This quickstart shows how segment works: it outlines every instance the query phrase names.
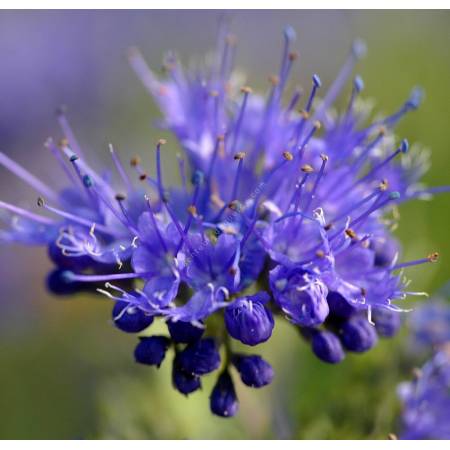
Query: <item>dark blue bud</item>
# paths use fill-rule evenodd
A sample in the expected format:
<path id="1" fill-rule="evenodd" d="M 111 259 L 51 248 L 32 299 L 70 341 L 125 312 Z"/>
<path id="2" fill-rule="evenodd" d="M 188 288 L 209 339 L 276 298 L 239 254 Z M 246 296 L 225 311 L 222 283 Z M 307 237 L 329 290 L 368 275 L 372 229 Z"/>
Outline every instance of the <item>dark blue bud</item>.
<path id="1" fill-rule="evenodd" d="M 341 362 L 345 357 L 345 353 L 342 347 L 341 343 L 339 339 L 333 332 L 327 331 L 318 330 L 312 334 L 311 346 L 314 353 L 317 357 L 323 361 L 328 363 L 335 364 Z"/>
<path id="2" fill-rule="evenodd" d="M 330 309 L 330 313 L 335 316 L 343 319 L 347 319 L 351 317 L 356 311 L 354 307 L 349 304 L 347 300 L 343 296 L 337 292 L 329 292 L 327 296 L 327 301 Z"/>
<path id="3" fill-rule="evenodd" d="M 86 283 L 78 282 L 67 279 L 67 271 L 65 270 L 56 269 L 47 274 L 46 284 L 47 288 L 52 294 L 59 295 L 72 295 L 82 291 L 88 287 Z M 92 283 L 90 287 L 92 288 Z"/>
<path id="4" fill-rule="evenodd" d="M 210 408 L 213 414 L 222 417 L 232 417 L 237 413 L 239 405 L 232 379 L 228 371 L 224 371 L 219 377 L 214 387 L 210 397 Z"/>
<path id="5" fill-rule="evenodd" d="M 160 366 L 165 357 L 166 352 L 170 344 L 170 340 L 164 336 L 153 336 L 149 337 L 141 337 L 139 342 L 135 348 L 134 355 L 136 362 L 143 364 L 150 365 Z"/>
<path id="6" fill-rule="evenodd" d="M 317 87 L 321 87 L 322 84 L 321 81 L 320 77 L 316 74 L 314 74 L 312 78 L 313 84 Z"/>
<path id="7" fill-rule="evenodd" d="M 203 339 L 190 344 L 179 354 L 179 361 L 182 368 L 189 374 L 204 375 L 217 369 L 220 365 L 220 355 L 217 349 L 215 341 L 211 338 Z"/>
<path id="8" fill-rule="evenodd" d="M 200 339 L 204 333 L 204 329 L 193 325 L 189 322 L 179 321 L 173 322 L 175 321 L 168 320 L 167 324 L 171 338 L 178 343 L 189 343 L 194 342 Z"/>
<path id="9" fill-rule="evenodd" d="M 372 348 L 377 343 L 377 334 L 374 326 L 370 324 L 366 318 L 361 316 L 353 317 L 343 324 L 340 331 L 342 343 L 347 350 L 354 352 L 364 352 Z"/>
<path id="10" fill-rule="evenodd" d="M 82 179 L 85 187 L 89 188 L 93 186 L 93 182 L 91 177 L 88 175 L 84 175 Z"/>
<path id="11" fill-rule="evenodd" d="M 271 383 L 274 376 L 274 372 L 272 366 L 259 355 L 236 355 L 233 359 L 233 363 L 240 374 L 242 382 L 249 387 L 258 388 L 265 386 Z"/>
<path id="12" fill-rule="evenodd" d="M 378 334 L 383 337 L 392 337 L 396 335 L 399 330 L 401 326 L 401 317 L 399 312 L 379 308 L 373 310 L 372 315 L 373 322 L 375 323 L 375 327 Z"/>
<path id="13" fill-rule="evenodd" d="M 262 302 L 256 299 L 261 298 L 260 293 L 256 295 L 237 299 L 225 309 L 225 322 L 228 333 L 234 338 L 247 345 L 253 346 L 266 341 L 270 338 L 274 325 L 274 320 L 271 312 L 266 308 Z"/>
<path id="14" fill-rule="evenodd" d="M 173 362 L 172 373 L 172 383 L 175 389 L 181 393 L 187 395 L 201 388 L 201 381 L 199 376 L 190 374 L 185 371 L 180 364 L 178 356 L 176 356 Z"/>
<path id="15" fill-rule="evenodd" d="M 203 172 L 199 170 L 195 170 L 192 176 L 191 181 L 193 185 L 200 185 L 203 183 L 204 179 L 204 174 Z"/>
<path id="16" fill-rule="evenodd" d="M 356 76 L 355 76 L 353 84 L 354 84 L 354 88 L 357 93 L 360 93 L 364 88 L 364 83 L 362 78 L 358 75 Z"/>
<path id="17" fill-rule="evenodd" d="M 112 311 L 112 316 L 115 326 L 124 332 L 133 333 L 137 333 L 147 328 L 153 321 L 153 316 L 145 314 L 143 311 L 131 305 L 125 301 L 117 301 Z"/>

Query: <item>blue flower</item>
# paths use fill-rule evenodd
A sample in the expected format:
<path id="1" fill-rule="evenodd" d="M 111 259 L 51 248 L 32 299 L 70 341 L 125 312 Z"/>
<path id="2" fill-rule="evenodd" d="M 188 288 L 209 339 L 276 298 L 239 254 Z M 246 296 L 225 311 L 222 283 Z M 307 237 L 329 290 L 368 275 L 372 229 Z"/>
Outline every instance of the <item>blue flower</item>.
<path id="1" fill-rule="evenodd" d="M 271 311 L 264 305 L 269 299 L 268 293 L 262 292 L 251 296 L 236 299 L 225 309 L 225 322 L 228 333 L 234 338 L 247 345 L 253 346 L 266 341 L 270 338 L 274 325 L 274 321 Z"/>
<path id="2" fill-rule="evenodd" d="M 450 439 L 450 358 L 447 350 L 438 353 L 417 372 L 417 377 L 413 382 L 399 384 L 398 393 L 403 405 L 402 419 L 403 427 L 401 438 L 418 440 L 429 439 L 441 439 L 446 440 Z"/>

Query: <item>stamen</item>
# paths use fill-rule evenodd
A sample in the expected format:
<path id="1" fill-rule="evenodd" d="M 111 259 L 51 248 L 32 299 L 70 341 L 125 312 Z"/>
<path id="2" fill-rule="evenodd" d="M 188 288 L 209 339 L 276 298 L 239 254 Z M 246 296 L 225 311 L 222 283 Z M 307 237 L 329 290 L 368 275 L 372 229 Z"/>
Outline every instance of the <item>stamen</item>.
<path id="1" fill-rule="evenodd" d="M 58 121 L 64 135 L 66 136 L 70 146 L 75 153 L 83 156 L 84 153 L 76 138 L 74 133 L 69 123 L 65 114 L 65 106 L 61 106 L 56 112 Z"/>
<path id="2" fill-rule="evenodd" d="M 149 212 L 155 232 L 164 251 L 167 255 L 169 253 L 167 245 L 163 237 L 160 232 L 158 225 L 156 221 L 150 199 L 147 195 L 145 198 Z"/>
<path id="3" fill-rule="evenodd" d="M 308 113 L 310 113 L 311 109 L 317 90 L 317 89 L 321 87 L 321 81 L 318 75 L 314 74 L 312 78 L 313 84 L 313 85 L 305 110 Z"/>
<path id="4" fill-rule="evenodd" d="M 323 175 L 327 161 L 329 159 L 327 155 L 323 154 L 321 156 L 322 162 L 321 166 L 317 175 L 315 182 L 311 191 L 308 197 L 304 208 L 302 209 L 306 212 L 308 212 L 310 206 L 313 199 L 314 199 L 315 193 Z"/>
<path id="5" fill-rule="evenodd" d="M 142 276 L 142 274 L 132 273 L 113 274 L 93 275 L 88 275 L 76 274 L 70 271 L 65 271 L 63 274 L 64 279 L 68 282 L 78 281 L 87 282 L 98 282 L 105 281 L 118 280 L 138 278 Z"/>
<path id="6" fill-rule="evenodd" d="M 57 200 L 58 196 L 53 189 L 39 179 L 33 175 L 27 170 L 2 152 L 0 152 L 0 165 L 2 165 L 8 170 L 15 175 L 21 179 L 40 193 L 53 200 Z"/>
<path id="7" fill-rule="evenodd" d="M 351 113 L 353 108 L 354 102 L 357 96 L 364 88 L 364 83 L 362 79 L 358 74 L 354 79 L 353 84 L 352 92 L 351 95 L 347 109 L 347 116 Z"/>
<path id="8" fill-rule="evenodd" d="M 391 271 L 397 270 L 412 266 L 419 265 L 426 263 L 434 263 L 438 261 L 439 257 L 439 253 L 435 252 L 429 255 L 425 258 L 420 259 L 402 263 L 396 265 L 390 268 Z"/>
<path id="9" fill-rule="evenodd" d="M 122 179 L 129 190 L 132 190 L 132 184 L 129 177 L 127 175 L 118 155 L 116 153 L 114 149 L 112 144 L 109 144 L 109 149 L 113 160 L 117 170 Z"/>
<path id="10" fill-rule="evenodd" d="M 236 151 L 237 144 L 240 132 L 240 131 L 244 116 L 249 94 L 253 91 L 249 86 L 245 86 L 241 88 L 241 92 L 244 94 L 243 99 L 237 120 L 235 126 L 233 135 L 233 139 L 231 147 L 231 152 L 233 155 Z"/>
<path id="11" fill-rule="evenodd" d="M 166 200 L 164 193 L 163 183 L 162 179 L 161 158 L 161 146 L 166 144 L 166 140 L 162 139 L 160 139 L 157 144 L 156 151 L 156 159 L 157 179 L 157 183 L 160 199 L 161 202 L 165 202 Z"/>
<path id="12" fill-rule="evenodd" d="M 234 160 L 238 160 L 238 167 L 237 167 L 233 185 L 230 201 L 236 199 L 240 177 L 242 171 L 242 167 L 245 156 L 245 152 L 239 152 L 234 156 Z"/>
<path id="13" fill-rule="evenodd" d="M 56 225 L 57 222 L 49 218 L 35 214 L 31 212 L 11 204 L 1 201 L 0 202 L 0 207 L 11 212 L 15 214 L 46 225 Z"/>

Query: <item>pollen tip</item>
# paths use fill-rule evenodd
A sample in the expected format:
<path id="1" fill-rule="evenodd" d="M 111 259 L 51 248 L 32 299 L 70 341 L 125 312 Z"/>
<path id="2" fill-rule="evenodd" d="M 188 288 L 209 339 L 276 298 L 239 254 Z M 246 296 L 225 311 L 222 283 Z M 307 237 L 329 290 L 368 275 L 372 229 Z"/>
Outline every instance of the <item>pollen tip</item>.
<path id="1" fill-rule="evenodd" d="M 364 83 L 362 78 L 358 75 L 356 75 L 353 82 L 354 88 L 357 93 L 361 92 L 364 88 Z"/>
<path id="2" fill-rule="evenodd" d="M 283 158 L 288 161 L 292 161 L 293 159 L 293 155 L 292 153 L 288 151 L 284 151 L 283 154 Z"/>
<path id="3" fill-rule="evenodd" d="M 45 205 L 45 201 L 43 197 L 39 196 L 37 199 L 37 206 L 39 207 L 43 207 Z"/>
<path id="4" fill-rule="evenodd" d="M 58 142 L 58 144 L 59 148 L 63 149 L 69 146 L 69 143 L 67 138 L 61 138 Z"/>
<path id="5" fill-rule="evenodd" d="M 158 146 L 161 146 L 166 144 L 168 142 L 164 139 L 159 139 L 158 142 Z"/>
<path id="6" fill-rule="evenodd" d="M 269 82 L 274 86 L 276 86 L 278 85 L 280 81 L 278 76 L 273 74 L 270 74 L 268 78 Z"/>
<path id="7" fill-rule="evenodd" d="M 380 191 L 384 192 L 385 191 L 388 189 L 389 185 L 388 180 L 385 179 L 381 181 L 378 187 L 379 187 Z"/>
<path id="8" fill-rule="evenodd" d="M 361 39 L 356 39 L 352 44 L 352 54 L 353 54 L 355 58 L 360 59 L 362 58 L 366 55 L 367 51 L 367 47 L 365 41 Z"/>
<path id="9" fill-rule="evenodd" d="M 146 173 L 142 173 L 139 177 L 140 182 L 141 181 L 145 181 L 147 179 L 147 175 Z"/>
<path id="10" fill-rule="evenodd" d="M 345 230 L 345 234 L 350 238 L 352 239 L 356 239 L 357 237 L 357 235 L 355 231 L 349 228 Z"/>
<path id="11" fill-rule="evenodd" d="M 321 128 L 321 122 L 319 121 L 315 121 L 313 126 L 314 126 L 315 129 L 318 130 Z"/>
<path id="12" fill-rule="evenodd" d="M 139 156 L 135 156 L 130 159 L 130 163 L 131 167 L 135 167 L 141 164 L 141 160 Z"/>
<path id="13" fill-rule="evenodd" d="M 248 86 L 243 86 L 244 87 L 241 87 L 240 91 L 242 92 L 240 93 L 248 94 L 252 93 L 252 88 Z"/>
<path id="14" fill-rule="evenodd" d="M 306 164 L 301 166 L 301 171 L 305 173 L 310 173 L 314 172 L 314 168 L 310 165 L 308 164 Z"/>
<path id="15" fill-rule="evenodd" d="M 191 214 L 194 218 L 197 214 L 197 209 L 195 205 L 191 205 L 189 206 L 188 206 L 187 210 L 189 214 Z"/>
<path id="16" fill-rule="evenodd" d="M 61 105 L 60 105 L 56 108 L 55 113 L 57 117 L 64 116 L 67 111 L 67 106 L 63 104 Z"/>
<path id="17" fill-rule="evenodd" d="M 223 135 L 218 135 L 217 137 L 217 141 L 222 142 L 225 140 L 225 136 Z"/>
<path id="18" fill-rule="evenodd" d="M 245 152 L 239 152 L 235 154 L 233 158 L 235 159 L 233 160 L 243 160 L 245 158 L 246 154 Z"/>
<path id="19" fill-rule="evenodd" d="M 385 126 L 380 126 L 378 132 L 378 133 L 380 136 L 384 136 L 387 132 L 387 130 Z"/>
<path id="20" fill-rule="evenodd" d="M 289 53 L 288 57 L 290 61 L 294 61 L 298 59 L 299 57 L 299 53 L 297 51 L 293 51 Z"/>
<path id="21" fill-rule="evenodd" d="M 390 200 L 394 200 L 399 199 L 401 195 L 400 194 L 398 191 L 394 191 L 390 193 L 389 194 L 389 198 Z"/>
<path id="22" fill-rule="evenodd" d="M 74 162 L 78 160 L 79 158 L 76 154 L 72 154 L 74 155 L 71 155 L 69 159 L 71 161 L 69 162 Z"/>
<path id="23" fill-rule="evenodd" d="M 433 263 L 438 261 L 439 257 L 439 253 L 438 252 L 434 252 L 427 256 L 427 257 L 430 262 L 434 262 Z"/>
<path id="24" fill-rule="evenodd" d="M 294 28 L 290 25 L 288 25 L 284 28 L 284 32 L 283 33 L 285 38 L 289 41 L 294 41 L 296 38 L 296 32 Z"/>
<path id="25" fill-rule="evenodd" d="M 397 435 L 393 433 L 389 433 L 387 438 L 389 439 L 387 440 L 398 440 L 398 439 Z"/>
<path id="26" fill-rule="evenodd" d="M 324 258 L 325 256 L 325 254 L 323 250 L 317 250 L 316 252 L 316 256 L 319 258 Z"/>
<path id="27" fill-rule="evenodd" d="M 88 175 L 84 175 L 83 178 L 83 183 L 85 187 L 89 188 L 93 186 L 93 182 L 92 178 Z"/>
<path id="28" fill-rule="evenodd" d="M 213 97 L 217 97 L 219 96 L 219 92 L 216 90 L 211 90 L 209 93 L 210 96 Z"/>
<path id="29" fill-rule="evenodd" d="M 194 186 L 200 185 L 203 183 L 204 179 L 204 173 L 200 170 L 195 170 L 192 176 L 191 181 Z"/>
<path id="30" fill-rule="evenodd" d="M 325 154 L 321 154 L 320 157 L 322 160 L 322 161 L 327 162 L 329 159 L 328 155 Z"/>
<path id="31" fill-rule="evenodd" d="M 125 200 L 126 199 L 126 195 L 121 193 L 117 193 L 115 196 L 115 199 L 120 202 Z"/>
<path id="32" fill-rule="evenodd" d="M 240 202 L 237 200 L 232 200 L 228 205 L 229 209 L 233 210 L 234 211 L 240 211 L 241 207 Z"/>
<path id="33" fill-rule="evenodd" d="M 320 88 L 322 84 L 321 81 L 320 77 L 316 74 L 315 73 L 312 77 L 312 80 L 315 87 Z"/>
<path id="34" fill-rule="evenodd" d="M 403 139 L 401 142 L 400 148 L 402 153 L 407 153 L 409 149 L 409 143 L 407 139 Z"/>
<path id="35" fill-rule="evenodd" d="M 301 117 L 305 120 L 309 119 L 310 115 L 307 111 L 303 110 L 302 110 L 298 113 L 300 113 Z"/>
<path id="36" fill-rule="evenodd" d="M 422 371 L 421 369 L 416 367 L 412 369 L 412 375 L 415 380 L 417 380 L 421 378 L 422 376 Z"/>

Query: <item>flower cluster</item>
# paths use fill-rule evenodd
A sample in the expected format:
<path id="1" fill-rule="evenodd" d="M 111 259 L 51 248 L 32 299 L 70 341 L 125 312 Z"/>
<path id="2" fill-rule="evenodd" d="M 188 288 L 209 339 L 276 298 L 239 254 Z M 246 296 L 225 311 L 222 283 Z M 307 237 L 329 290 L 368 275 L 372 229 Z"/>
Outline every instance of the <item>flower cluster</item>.
<path id="1" fill-rule="evenodd" d="M 450 439 L 450 352 L 448 347 L 438 352 L 422 369 L 416 371 L 414 381 L 401 384 L 398 389 L 398 393 L 403 405 L 402 422 L 403 426 L 402 439 Z"/>
<path id="2" fill-rule="evenodd" d="M 115 325 L 124 332 L 139 333 L 150 327 L 156 316 L 166 320 L 169 336 L 142 336 L 135 350 L 136 362 L 160 366 L 170 346 L 174 351 L 172 378 L 174 387 L 185 395 L 201 388 L 201 376 L 222 368 L 210 397 L 212 412 L 220 416 L 234 416 L 239 406 L 230 372 L 233 365 L 246 385 L 257 388 L 271 383 L 274 371 L 260 355 L 234 352 L 232 339 L 251 347 L 270 339 L 274 326 L 274 314 L 284 315 L 308 342 L 316 356 L 328 363 L 340 363 L 348 352 L 365 352 L 375 345 L 379 336 L 392 337 L 400 327 L 399 306 L 394 303 L 410 293 L 400 271 L 409 266 L 437 260 L 435 253 L 416 261 L 397 263 L 399 246 L 390 233 L 397 220 L 396 209 L 400 202 L 449 190 L 445 188 L 424 189 L 418 182 L 427 165 L 421 152 L 410 151 L 405 139 L 396 144 L 392 129 L 405 114 L 419 107 L 421 92 L 416 88 L 397 112 L 370 123 L 368 110 L 359 97 L 364 85 L 357 75 L 342 114 L 332 108 L 365 50 L 362 42 L 355 42 L 341 71 L 321 100 L 317 97 L 323 86 L 318 75 L 313 75 L 310 92 L 297 89 L 288 97 L 289 80 L 298 55 L 292 48 L 296 33 L 286 27 L 279 73 L 271 76 L 268 95 L 254 94 L 249 86 L 238 87 L 234 67 L 236 39 L 225 30 L 221 30 L 217 51 L 205 66 L 185 72 L 173 53 L 166 56 L 164 67 L 167 77 L 158 79 L 136 49 L 129 52 L 131 65 L 163 112 L 162 126 L 173 133 L 187 157 L 179 159 L 180 185 L 168 187 L 164 182 L 162 163 L 163 139 L 155 147 L 155 177 L 149 176 L 138 157 L 131 159 L 132 177 L 111 145 L 110 150 L 119 181 L 91 168 L 62 110 L 57 114 L 65 137 L 56 145 L 52 139 L 45 144 L 59 163 L 68 185 L 58 193 L 1 152 L 0 163 L 38 191 L 37 205 L 53 215 L 40 214 L 0 201 L 6 228 L 0 232 L 1 241 L 46 245 L 56 269 L 48 276 L 48 287 L 57 294 L 70 294 L 93 287 L 115 301 L 112 314 Z"/>

